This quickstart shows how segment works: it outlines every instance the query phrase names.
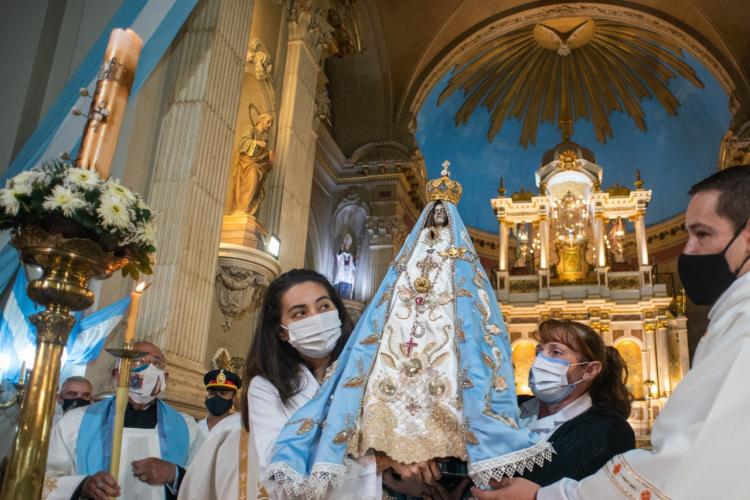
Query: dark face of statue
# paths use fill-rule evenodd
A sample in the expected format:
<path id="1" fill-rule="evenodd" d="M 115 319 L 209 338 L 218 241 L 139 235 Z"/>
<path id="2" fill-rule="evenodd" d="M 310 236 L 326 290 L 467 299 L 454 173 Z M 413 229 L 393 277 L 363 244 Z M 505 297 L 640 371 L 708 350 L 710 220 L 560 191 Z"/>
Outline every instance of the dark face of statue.
<path id="1" fill-rule="evenodd" d="M 443 227 L 448 224 L 448 220 L 446 211 L 444 205 L 441 203 L 436 203 L 433 209 L 432 217 L 434 226 L 439 227 Z"/>

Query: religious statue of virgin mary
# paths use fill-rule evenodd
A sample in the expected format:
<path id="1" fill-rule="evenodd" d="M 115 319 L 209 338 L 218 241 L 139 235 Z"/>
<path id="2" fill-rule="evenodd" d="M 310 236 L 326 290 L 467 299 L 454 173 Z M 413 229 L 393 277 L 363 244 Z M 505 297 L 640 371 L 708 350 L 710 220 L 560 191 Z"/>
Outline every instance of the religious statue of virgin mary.
<path id="1" fill-rule="evenodd" d="M 315 398 L 300 409 L 283 429 L 277 441 L 273 458 L 264 473 L 267 485 L 290 496 L 321 497 L 341 482 L 351 461 L 377 451 L 402 464 L 422 463 L 434 459 L 452 458 L 466 461 L 473 481 L 480 486 L 541 464 L 551 458 L 552 447 L 520 426 L 508 335 L 490 284 L 456 208 L 463 187 L 451 178 L 446 161 L 440 178 L 427 182 L 428 203 L 387 273 L 379 289 L 362 316 L 337 362 L 331 366 Z"/>

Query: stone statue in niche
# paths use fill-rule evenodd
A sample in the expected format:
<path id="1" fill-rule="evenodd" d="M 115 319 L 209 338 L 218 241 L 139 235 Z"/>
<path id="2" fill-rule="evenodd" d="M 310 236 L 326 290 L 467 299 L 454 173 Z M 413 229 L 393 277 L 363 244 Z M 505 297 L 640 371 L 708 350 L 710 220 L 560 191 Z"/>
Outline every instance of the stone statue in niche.
<path id="1" fill-rule="evenodd" d="M 344 237 L 339 251 L 336 257 L 336 272 L 334 282 L 334 287 L 341 297 L 345 299 L 353 299 L 353 291 L 355 279 L 356 263 L 356 257 L 351 254 L 351 250 L 353 241 L 351 234 L 347 233 Z"/>
<path id="2" fill-rule="evenodd" d="M 265 179 L 272 166 L 274 153 L 268 150 L 268 138 L 274 119 L 271 113 L 260 113 L 252 102 L 247 109 L 251 125 L 250 133 L 242 137 L 239 144 L 239 156 L 232 173 L 232 188 L 230 210 L 230 214 L 246 214 L 254 217 L 265 195 L 263 184 Z M 257 114 L 257 118 L 253 118 L 253 110 Z"/>
<path id="3" fill-rule="evenodd" d="M 329 7 L 326 20 L 332 28 L 330 44 L 330 52 L 338 57 L 342 57 L 347 54 L 353 53 L 355 50 L 351 35 L 343 23 L 339 12 L 332 8 Z"/>

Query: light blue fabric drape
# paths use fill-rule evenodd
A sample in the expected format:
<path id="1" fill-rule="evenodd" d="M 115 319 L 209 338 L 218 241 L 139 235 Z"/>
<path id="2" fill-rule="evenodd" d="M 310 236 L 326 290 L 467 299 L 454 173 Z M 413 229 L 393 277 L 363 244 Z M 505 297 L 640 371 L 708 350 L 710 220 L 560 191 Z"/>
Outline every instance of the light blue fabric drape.
<path id="1" fill-rule="evenodd" d="M 36 328 L 29 320 L 30 315 L 40 312 L 43 308 L 29 298 L 26 291 L 27 283 L 26 273 L 21 270 L 17 275 L 0 315 L 0 351 L 9 357 L 10 365 L 3 376 L 15 381 L 19 375 L 21 359 L 25 351 L 36 349 Z M 97 358 L 110 334 L 122 319 L 130 303 L 130 297 L 128 296 L 82 319 L 82 312 L 74 313 L 76 320 L 68 339 L 64 353 L 66 359 L 65 364 L 85 364 Z"/>
<path id="2" fill-rule="evenodd" d="M 197 0 L 125 0 L 105 28 L 73 74 L 61 93 L 22 148 L 0 178 L 1 187 L 8 179 L 45 161 L 56 158 L 63 152 L 69 152 L 74 157 L 79 144 L 84 123 L 82 119 L 71 115 L 70 110 L 74 107 L 88 110 L 88 101 L 79 95 L 80 88 L 94 89 L 97 75 L 112 29 L 129 27 L 138 33 L 144 42 L 131 95 L 131 102 L 146 81 L 197 3 Z M 5 245 L 0 251 L 0 290 L 4 289 L 17 268 L 18 253 L 9 245 Z"/>
<path id="3" fill-rule="evenodd" d="M 454 204 L 443 202 L 449 215 L 453 246 L 464 253 L 464 257 L 455 259 L 454 276 L 455 306 L 454 331 L 463 329 L 463 339 L 455 340 L 459 356 L 459 374 L 464 370 L 471 384 L 461 383 L 469 467 L 469 471 L 477 485 L 487 484 L 493 478 L 497 479 L 534 466 L 551 457 L 552 449 L 548 443 L 538 441 L 533 433 L 520 427 L 509 339 L 492 287 L 479 261 L 467 231 Z M 371 340 L 373 334 L 380 338 L 390 313 L 390 306 L 399 274 L 396 264 L 401 257 L 410 258 L 421 230 L 434 204 L 430 203 L 424 210 L 393 265 L 389 269 L 378 291 L 363 314 L 340 357 L 336 369 L 325 380 L 316 396 L 293 416 L 278 438 L 272 460 L 266 470 L 266 478 L 273 489 L 311 496 L 324 496 L 327 488 L 341 480 L 346 469 L 347 447 L 357 433 L 362 401 L 366 384 L 345 384 L 360 374 L 361 367 L 371 367 L 380 344 Z M 506 388 L 495 389 L 496 376 L 504 378 Z"/>
<path id="4" fill-rule="evenodd" d="M 86 407 L 76 444 L 76 473 L 82 475 L 92 475 L 109 469 L 111 457 L 113 421 L 115 416 L 113 410 L 115 398 L 111 397 Z M 157 428 L 161 452 L 161 459 L 184 468 L 188 462 L 190 439 L 189 430 L 183 417 L 179 412 L 160 400 L 157 400 Z"/>

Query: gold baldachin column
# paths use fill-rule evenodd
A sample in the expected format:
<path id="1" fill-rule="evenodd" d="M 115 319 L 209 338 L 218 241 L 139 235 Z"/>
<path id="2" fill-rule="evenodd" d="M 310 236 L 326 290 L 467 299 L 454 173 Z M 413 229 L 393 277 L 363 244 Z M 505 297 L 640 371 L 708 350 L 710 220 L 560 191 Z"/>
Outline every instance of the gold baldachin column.
<path id="1" fill-rule="evenodd" d="M 27 289 L 29 297 L 35 302 L 45 306 L 45 310 L 30 317 L 37 330 L 37 344 L 34 367 L 21 408 L 20 425 L 10 457 L 0 495 L 0 500 L 41 499 L 57 388 L 59 379 L 62 352 L 75 321 L 70 312 L 74 310 L 84 310 L 93 304 L 94 294 L 88 287 L 89 279 L 109 277 L 113 271 L 126 264 L 128 260 L 115 258 L 110 254 L 104 253 L 97 245 L 88 240 L 51 235 L 34 226 L 26 226 L 14 231 L 11 243 L 19 250 L 22 262 L 42 268 L 42 277 L 30 282 Z"/>

